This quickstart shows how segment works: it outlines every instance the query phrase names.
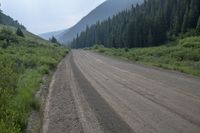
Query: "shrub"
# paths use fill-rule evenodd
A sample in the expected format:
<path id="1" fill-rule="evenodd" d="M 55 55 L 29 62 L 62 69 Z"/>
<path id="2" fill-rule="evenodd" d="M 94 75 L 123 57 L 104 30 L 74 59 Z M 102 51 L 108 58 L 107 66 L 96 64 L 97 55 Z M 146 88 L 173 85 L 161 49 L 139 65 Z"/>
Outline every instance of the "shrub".
<path id="1" fill-rule="evenodd" d="M 123 49 L 126 51 L 124 52 L 129 52 L 129 49 L 127 48 Z"/>
<path id="2" fill-rule="evenodd" d="M 24 37 L 24 34 L 20 28 L 17 28 L 16 34 L 21 37 Z"/>
<path id="3" fill-rule="evenodd" d="M 105 51 L 106 50 L 102 48 L 98 50 L 100 53 L 104 53 Z"/>
<path id="4" fill-rule="evenodd" d="M 0 40 L 2 40 L 6 42 L 5 44 L 4 42 L 3 48 L 5 49 L 9 46 L 11 42 L 15 43 L 19 42 L 18 41 L 16 37 L 11 30 L 7 28 L 3 28 L 0 33 Z"/>

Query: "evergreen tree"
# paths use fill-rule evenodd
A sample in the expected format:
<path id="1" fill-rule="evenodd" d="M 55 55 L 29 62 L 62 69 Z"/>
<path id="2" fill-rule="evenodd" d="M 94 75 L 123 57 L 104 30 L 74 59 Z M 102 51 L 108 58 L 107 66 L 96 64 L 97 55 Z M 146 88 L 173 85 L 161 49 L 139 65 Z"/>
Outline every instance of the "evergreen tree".
<path id="1" fill-rule="evenodd" d="M 149 45 L 150 47 L 153 43 L 153 38 L 151 30 L 149 30 L 148 37 L 148 41 L 147 42 Z"/>
<path id="2" fill-rule="evenodd" d="M 18 27 L 22 29 L 26 30 L 26 29 L 23 25 L 19 24 L 19 22 L 15 20 L 12 20 L 14 19 L 4 14 L 1 9 L 1 2 L 0 4 L 0 24 L 12 26 L 18 28 Z"/>
<path id="3" fill-rule="evenodd" d="M 182 31 L 184 34 L 187 30 L 188 24 L 189 15 L 189 11 L 188 6 L 185 12 L 184 17 L 184 18 L 182 26 Z"/>
<path id="4" fill-rule="evenodd" d="M 181 24 L 180 19 L 178 13 L 175 15 L 174 22 L 173 26 L 174 24 L 173 31 L 175 35 L 179 35 L 177 34 L 180 33 L 181 29 L 181 25 L 180 22 Z"/>
<path id="5" fill-rule="evenodd" d="M 200 33 L 200 16 L 199 16 L 196 28 L 196 31 L 199 35 Z"/>
<path id="6" fill-rule="evenodd" d="M 52 37 L 52 38 L 48 39 L 53 43 L 58 43 L 57 39 L 53 36 Z"/>
<path id="7" fill-rule="evenodd" d="M 25 37 L 24 34 L 20 28 L 18 26 L 16 33 L 18 36 Z"/>
<path id="8" fill-rule="evenodd" d="M 2 23 L 2 13 L 1 6 L 1 2 L 0 4 L 0 23 Z"/>
<path id="9" fill-rule="evenodd" d="M 181 32 L 184 33 L 189 29 L 193 30 L 196 28 L 198 19 L 200 12 L 200 0 L 145 0 L 143 4 L 134 6 L 130 9 L 121 12 L 111 18 L 102 22 L 97 22 L 96 24 L 89 27 L 87 26 L 86 30 L 76 37 L 71 44 L 73 48 L 78 48 L 89 47 L 95 44 L 101 44 L 107 47 L 123 48 L 125 47 L 132 48 L 137 47 L 141 47 L 154 46 L 162 44 L 168 39 L 166 35 L 169 37 L 174 36 L 178 36 Z"/>
<path id="10" fill-rule="evenodd" d="M 199 4 L 200 6 L 200 1 L 198 0 L 191 0 L 191 2 L 189 14 L 189 28 L 195 28 L 196 24 L 197 21 L 200 13 Z"/>

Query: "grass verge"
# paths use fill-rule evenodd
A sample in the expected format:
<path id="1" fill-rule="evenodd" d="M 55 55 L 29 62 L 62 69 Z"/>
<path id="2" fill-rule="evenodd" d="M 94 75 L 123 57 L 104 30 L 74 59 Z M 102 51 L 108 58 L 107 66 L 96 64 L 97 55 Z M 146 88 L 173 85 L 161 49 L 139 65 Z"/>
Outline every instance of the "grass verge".
<path id="1" fill-rule="evenodd" d="M 62 58 L 68 53 L 68 49 L 65 48 L 56 44 L 50 43 L 41 39 L 34 35 L 27 32 L 24 38 L 16 36 L 14 37 L 18 40 L 15 42 L 10 42 L 9 45 L 5 48 L 2 47 L 5 43 L 4 39 L 0 41 L 0 133 L 20 133 L 25 132 L 30 111 L 34 109 L 39 111 L 40 105 L 37 99 L 35 99 L 35 94 L 38 90 L 43 77 L 46 74 L 51 70 L 55 68 Z M 15 30 L 13 27 L 9 30 Z"/>
<path id="2" fill-rule="evenodd" d="M 129 60 L 140 63 L 153 66 L 160 67 L 167 69 L 179 71 L 184 73 L 191 74 L 196 76 L 200 76 L 200 36 L 195 36 L 197 37 L 188 37 L 169 44 L 157 47 L 141 48 L 136 48 L 130 49 L 124 48 L 120 49 L 112 48 L 106 48 L 101 45 L 95 45 L 91 48 L 88 48 L 91 50 L 97 52 L 102 53 L 106 55 L 119 57 L 123 59 Z"/>

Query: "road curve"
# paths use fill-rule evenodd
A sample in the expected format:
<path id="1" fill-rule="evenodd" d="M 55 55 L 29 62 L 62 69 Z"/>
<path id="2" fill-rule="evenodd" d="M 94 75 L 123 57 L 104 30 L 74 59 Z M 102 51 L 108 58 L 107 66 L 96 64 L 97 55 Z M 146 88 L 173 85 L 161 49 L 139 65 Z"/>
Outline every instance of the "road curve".
<path id="1" fill-rule="evenodd" d="M 52 80 L 44 114 L 43 133 L 200 133 L 200 79 L 196 77 L 190 76 L 176 72 L 130 63 L 120 60 L 111 58 L 90 52 L 81 50 L 73 50 L 60 64 L 54 75 Z"/>

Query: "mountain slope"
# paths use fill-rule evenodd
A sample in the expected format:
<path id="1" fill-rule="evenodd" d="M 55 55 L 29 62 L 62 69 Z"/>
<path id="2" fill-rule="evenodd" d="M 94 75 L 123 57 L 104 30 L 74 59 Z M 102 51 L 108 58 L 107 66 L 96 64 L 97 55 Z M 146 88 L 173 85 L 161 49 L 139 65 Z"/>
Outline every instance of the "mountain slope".
<path id="1" fill-rule="evenodd" d="M 0 11 L 0 24 L 11 26 L 18 28 L 18 27 L 22 29 L 26 29 L 22 24 L 18 24 L 20 23 L 16 20 L 15 20 L 9 16 L 6 15 Z"/>
<path id="2" fill-rule="evenodd" d="M 111 19 L 109 19 L 99 24 L 93 25 L 83 32 L 71 43 L 72 47 L 77 48 L 89 47 L 95 44 L 101 44 L 105 46 L 105 47 L 126 48 L 144 47 L 155 46 L 163 44 L 170 41 L 174 40 L 178 37 L 190 36 L 199 34 L 200 20 L 200 0 L 165 0 L 167 1 L 159 0 L 148 0 L 142 4 L 133 8 L 130 10 L 121 12 Z"/>
<path id="3" fill-rule="evenodd" d="M 108 0 L 106 1 L 92 11 L 86 16 L 78 22 L 78 23 L 68 30 L 58 35 L 57 38 L 60 42 L 65 44 L 73 39 L 77 34 L 78 33 L 80 33 L 85 30 L 87 25 L 89 26 L 96 23 L 98 21 L 102 21 L 108 18 L 109 17 L 111 17 L 117 13 L 121 11 L 131 7 L 131 5 L 135 5 L 136 3 L 140 3 L 144 0 Z"/>
<path id="4" fill-rule="evenodd" d="M 27 126 L 28 118 L 32 111 L 34 109 L 34 122 L 39 124 L 31 124 L 31 128 L 37 129 L 38 132 L 39 127 L 34 126 L 39 126 L 41 120 L 35 116 L 40 116 L 39 111 L 43 100 L 39 99 L 40 96 L 36 98 L 35 95 L 43 81 L 46 81 L 46 76 L 44 79 L 43 76 L 46 75 L 51 70 L 56 67 L 58 63 L 66 54 L 68 50 L 63 47 L 58 45 L 44 40 L 37 36 L 27 31 L 22 27 L 20 27 L 20 24 L 15 21 L 10 17 L 3 14 L 4 17 L 1 17 L 0 28 L 0 133 L 18 133 L 31 132 L 25 127 Z M 23 30 L 24 37 L 18 36 L 16 33 L 18 26 Z M 32 130 L 30 131 L 35 132 L 36 130 Z"/>
<path id="5" fill-rule="evenodd" d="M 60 31 L 55 31 L 41 34 L 39 34 L 40 38 L 41 36 L 42 38 L 47 40 L 53 36 L 56 37 L 60 34 L 64 32 L 64 31 L 68 31 L 66 30 L 58 30 Z"/>

